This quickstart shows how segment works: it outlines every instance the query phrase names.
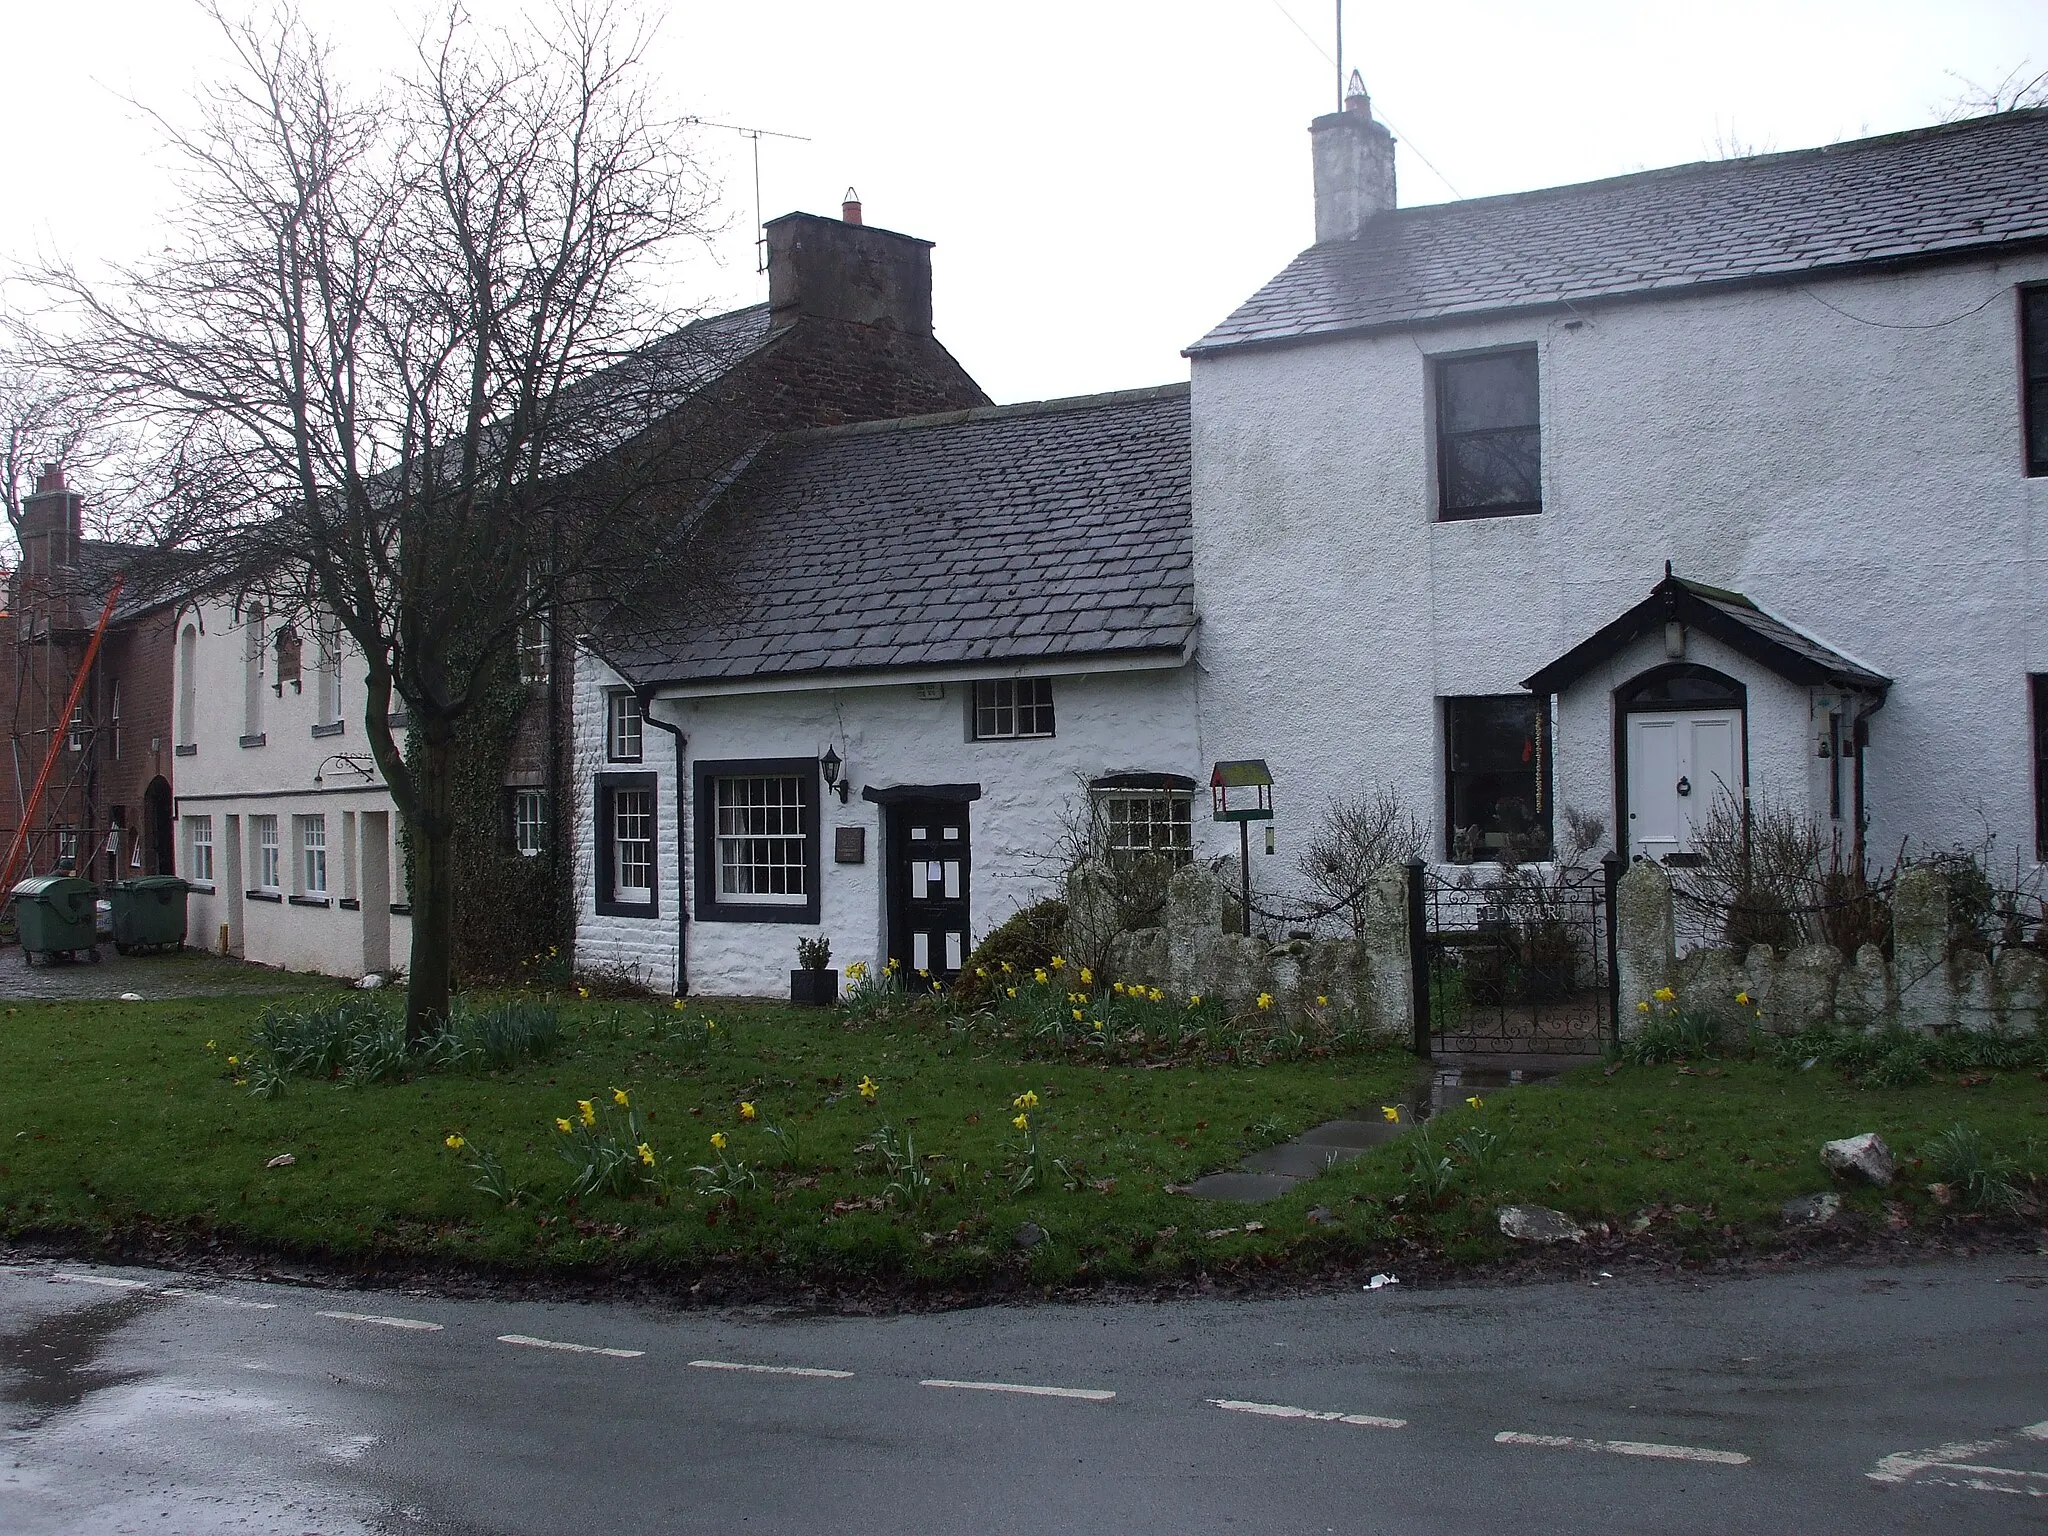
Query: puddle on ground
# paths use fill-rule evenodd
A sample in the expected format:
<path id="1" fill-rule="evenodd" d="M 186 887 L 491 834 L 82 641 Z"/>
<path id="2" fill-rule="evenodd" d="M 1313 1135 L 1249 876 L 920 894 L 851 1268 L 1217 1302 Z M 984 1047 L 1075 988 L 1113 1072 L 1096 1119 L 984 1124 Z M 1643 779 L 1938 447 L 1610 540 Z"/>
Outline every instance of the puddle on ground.
<path id="1" fill-rule="evenodd" d="M 79 1406 L 91 1393 L 141 1379 L 147 1372 L 114 1370 L 94 1364 L 114 1333 L 153 1304 L 147 1296 L 122 1297 L 46 1317 L 24 1331 L 0 1337 L 0 1400 L 13 1406 L 8 1426 L 16 1431 L 38 1427 L 54 1414 Z"/>

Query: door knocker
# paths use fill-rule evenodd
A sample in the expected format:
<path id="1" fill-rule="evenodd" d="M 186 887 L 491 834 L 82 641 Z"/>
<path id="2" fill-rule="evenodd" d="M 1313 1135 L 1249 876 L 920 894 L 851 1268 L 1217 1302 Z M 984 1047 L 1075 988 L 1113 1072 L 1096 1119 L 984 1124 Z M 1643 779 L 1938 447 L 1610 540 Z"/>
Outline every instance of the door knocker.
<path id="1" fill-rule="evenodd" d="M 1689 796 L 1691 792 L 1691 786 L 1689 777 L 1681 776 L 1677 782 L 1676 789 L 1677 794 L 1682 797 Z"/>

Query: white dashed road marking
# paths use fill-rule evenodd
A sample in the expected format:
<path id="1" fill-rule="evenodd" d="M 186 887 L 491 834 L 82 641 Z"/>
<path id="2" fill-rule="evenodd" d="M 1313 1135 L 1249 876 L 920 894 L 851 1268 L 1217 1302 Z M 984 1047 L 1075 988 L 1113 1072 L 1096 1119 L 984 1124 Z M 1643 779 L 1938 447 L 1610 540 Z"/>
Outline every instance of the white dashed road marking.
<path id="1" fill-rule="evenodd" d="M 53 1282 L 84 1284 L 131 1292 L 143 1292 L 164 1297 L 204 1301 L 225 1306 L 248 1309 L 275 1310 L 277 1304 L 241 1300 L 229 1296 L 177 1287 L 156 1287 L 148 1282 L 119 1277 L 94 1275 L 59 1271 L 50 1277 Z"/>
<path id="2" fill-rule="evenodd" d="M 1985 1465 L 1973 1459 L 2002 1450 L 2017 1440 L 2048 1441 L 2048 1420 L 2019 1428 L 2008 1435 L 1992 1439 L 1954 1442 L 1937 1447 L 1893 1453 L 1882 1458 L 1866 1476 L 1877 1482 L 1900 1484 L 1908 1481 L 1982 1491 L 2048 1498 L 2048 1473 Z"/>
<path id="3" fill-rule="evenodd" d="M 275 1310 L 278 1304 L 250 1301 L 213 1293 L 174 1287 L 164 1287 L 157 1293 L 163 1296 L 200 1301 L 236 1308 L 260 1310 Z"/>
<path id="4" fill-rule="evenodd" d="M 1297 1407 L 1236 1400 L 1210 1399 L 1212 1405 L 1222 1409 L 1274 1418 L 1341 1423 L 1374 1428 L 1397 1429 L 1406 1427 L 1407 1420 L 1372 1415 L 1316 1410 Z"/>
<path id="5" fill-rule="evenodd" d="M 622 1359 L 640 1358 L 644 1355 L 643 1351 L 604 1347 L 541 1339 L 536 1337 L 515 1334 L 499 1336 L 498 1342 L 510 1345 L 570 1353 L 598 1355 Z"/>
<path id="6" fill-rule="evenodd" d="M 1751 1458 L 1741 1453 L 1703 1448 L 1628 1441 L 1611 1441 L 1516 1432 L 1500 1432 L 1494 1438 L 1497 1444 L 1604 1452 L 1631 1456 L 1727 1465 L 1748 1465 Z"/>
<path id="7" fill-rule="evenodd" d="M 687 1362 L 691 1367 L 712 1370 L 831 1379 L 849 1379 L 855 1374 L 849 1371 L 793 1366 L 781 1366 L 700 1359 Z"/>
<path id="8" fill-rule="evenodd" d="M 945 1379 L 926 1379 L 919 1382 L 923 1387 L 959 1389 L 1075 1399 L 1090 1401 L 1109 1401 L 1115 1397 L 1115 1391 L 1037 1385 L 966 1381 Z"/>
<path id="9" fill-rule="evenodd" d="M 391 1316 L 363 1314 L 338 1311 L 321 1311 L 315 1314 L 323 1318 L 416 1331 L 442 1331 L 443 1324 Z"/>
<path id="10" fill-rule="evenodd" d="M 148 1282 L 117 1277 L 64 1272 L 52 1274 L 52 1280 L 59 1282 L 91 1285 L 127 1291 L 146 1291 L 152 1289 Z"/>

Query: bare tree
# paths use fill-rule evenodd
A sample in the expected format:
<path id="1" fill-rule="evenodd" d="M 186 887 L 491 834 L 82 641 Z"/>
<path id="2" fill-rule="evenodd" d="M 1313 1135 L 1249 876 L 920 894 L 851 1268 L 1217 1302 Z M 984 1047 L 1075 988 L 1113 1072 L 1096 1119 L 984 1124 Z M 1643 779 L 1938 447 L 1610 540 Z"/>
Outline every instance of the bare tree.
<path id="1" fill-rule="evenodd" d="M 1953 71 L 1946 71 L 1962 88 L 1941 110 L 1941 120 L 1945 122 L 1980 116 L 2027 110 L 2048 105 L 2048 70 L 2031 72 L 2031 61 L 2023 61 L 1992 86 L 1985 86 Z"/>
<path id="2" fill-rule="evenodd" d="M 65 262 L 39 268 L 45 363 L 149 444 L 155 533 L 183 583 L 261 596 L 275 616 L 332 614 L 366 665 L 365 735 L 407 829 L 413 917 L 407 1028 L 416 1038 L 445 1018 L 452 977 L 454 750 L 464 717 L 538 615 L 586 628 L 597 611 L 687 593 L 693 495 L 676 408 L 706 372 L 672 333 L 681 316 L 653 301 L 678 245 L 706 234 L 710 196 L 681 124 L 658 113 L 642 68 L 646 29 L 602 0 L 562 0 L 539 16 L 485 30 L 455 6 L 422 34 L 411 69 L 362 92 L 337 77 L 328 46 L 288 9 L 254 22 L 209 10 L 233 51 L 233 74 L 201 93 L 196 127 L 157 121 L 184 165 L 184 199 L 165 250 L 99 283 Z M 389 722 L 401 704 L 410 733 L 403 745 Z"/>
<path id="3" fill-rule="evenodd" d="M 1372 880 L 1386 865 L 1407 862 L 1428 844 L 1427 830 L 1390 787 L 1381 787 L 1368 794 L 1334 800 L 1326 806 L 1298 862 L 1302 875 L 1317 898 L 1320 911 L 1342 911 L 1350 921 L 1354 938 L 1363 939 Z"/>

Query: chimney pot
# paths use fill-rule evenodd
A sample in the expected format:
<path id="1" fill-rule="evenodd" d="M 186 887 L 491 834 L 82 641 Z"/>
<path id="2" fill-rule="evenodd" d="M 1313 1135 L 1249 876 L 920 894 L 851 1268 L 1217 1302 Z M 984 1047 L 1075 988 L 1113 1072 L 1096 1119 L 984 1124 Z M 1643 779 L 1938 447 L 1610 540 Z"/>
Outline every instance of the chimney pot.
<path id="1" fill-rule="evenodd" d="M 842 221 L 850 225 L 861 225 L 863 221 L 862 216 L 862 206 L 857 191 L 850 185 L 846 190 L 842 203 Z"/>
<path id="2" fill-rule="evenodd" d="M 1314 186 L 1315 237 L 1318 244 L 1356 239 L 1375 215 L 1396 207 L 1394 139 L 1385 126 L 1374 120 L 1361 75 L 1354 70 L 1348 85 L 1343 110 L 1315 118 L 1311 125 Z"/>
<path id="3" fill-rule="evenodd" d="M 60 465 L 53 462 L 47 462 L 42 465 L 35 483 L 35 494 L 44 494 L 64 491 L 66 487 L 64 474 Z"/>

